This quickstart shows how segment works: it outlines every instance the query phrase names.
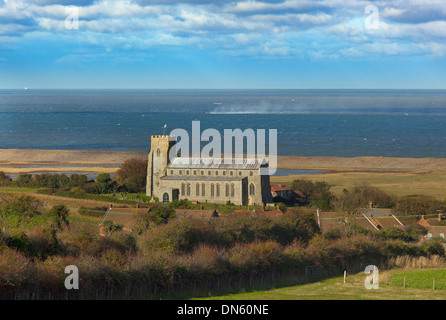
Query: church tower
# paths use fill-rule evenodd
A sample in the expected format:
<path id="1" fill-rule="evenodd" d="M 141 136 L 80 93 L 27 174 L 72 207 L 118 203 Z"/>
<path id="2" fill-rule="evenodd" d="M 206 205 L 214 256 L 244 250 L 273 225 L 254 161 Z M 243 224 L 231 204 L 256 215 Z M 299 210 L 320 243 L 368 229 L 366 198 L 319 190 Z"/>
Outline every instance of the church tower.
<path id="1" fill-rule="evenodd" d="M 169 135 L 152 135 L 151 138 L 151 149 L 148 156 L 147 186 L 146 191 L 147 196 L 156 197 L 160 198 L 160 178 L 166 175 L 166 171 L 170 160 L 169 157 L 169 152 L 171 148 L 175 145 L 176 141 L 170 141 Z"/>

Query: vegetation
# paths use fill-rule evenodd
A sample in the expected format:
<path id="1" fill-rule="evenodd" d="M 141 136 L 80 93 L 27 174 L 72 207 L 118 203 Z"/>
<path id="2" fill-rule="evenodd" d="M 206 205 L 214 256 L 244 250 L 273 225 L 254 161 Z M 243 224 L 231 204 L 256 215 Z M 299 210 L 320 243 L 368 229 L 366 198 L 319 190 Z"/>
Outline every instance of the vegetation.
<path id="1" fill-rule="evenodd" d="M 123 186 L 129 192 L 138 192 L 145 191 L 146 186 L 147 172 L 147 161 L 136 159 L 130 159 L 126 160 L 116 174 L 116 178 L 119 184 Z"/>
<path id="2" fill-rule="evenodd" d="M 0 194 L 0 299 L 29 298 L 34 294 L 50 294 L 55 298 L 65 298 L 66 292 L 63 286 L 65 265 L 74 264 L 82 271 L 82 290 L 74 294 L 80 298 L 108 298 L 131 297 L 135 298 L 186 297 L 217 292 L 228 292 L 245 288 L 257 288 L 283 282 L 302 281 L 305 277 L 305 267 L 316 265 L 322 278 L 337 274 L 345 270 L 358 271 L 371 264 L 386 268 L 402 257 L 409 259 L 439 259 L 444 262 L 445 252 L 442 238 L 418 243 L 419 236 L 426 234 L 426 229 L 414 223 L 421 215 L 431 214 L 443 208 L 443 202 L 427 196 L 410 196 L 400 197 L 389 195 L 380 189 L 364 184 L 347 188 L 335 195 L 332 185 L 324 181 L 294 180 L 291 188 L 300 191 L 306 196 L 300 208 L 279 204 L 284 216 L 276 218 L 231 214 L 236 209 L 253 209 L 253 206 L 237 206 L 229 202 L 225 204 L 195 203 L 179 199 L 168 204 L 148 203 L 151 199 L 139 193 L 145 188 L 146 162 L 137 160 L 126 162 L 114 179 L 108 174 L 101 174 L 93 181 L 82 175 L 20 175 L 16 180 L 0 174 L 0 184 L 8 188 L 18 187 L 28 191 L 38 187 L 37 193 L 90 200 L 97 200 L 134 205 L 136 200 L 152 210 L 139 216 L 130 233 L 127 229 L 113 221 L 104 221 L 103 226 L 106 237 L 99 236 L 98 223 L 108 207 L 80 208 L 77 214 L 61 204 L 48 208 L 28 194 Z M 391 209 L 406 222 L 407 228 L 389 228 L 381 232 L 365 230 L 352 222 L 341 221 L 338 227 L 321 234 L 314 215 L 315 208 L 343 212 L 355 217 L 371 200 L 376 207 Z M 185 219 L 176 217 L 175 209 L 197 209 L 202 206 L 206 209 L 215 209 L 224 217 L 216 219 Z"/>
<path id="3" fill-rule="evenodd" d="M 322 276 L 338 274 L 344 270 L 359 271 L 369 264 L 384 266 L 391 260 L 401 256 L 420 257 L 444 257 L 444 248 L 438 240 L 428 241 L 421 245 L 404 236 L 391 232 L 387 235 L 353 232 L 348 236 L 341 235 L 335 239 L 321 235 L 313 214 L 299 209 L 289 210 L 283 217 L 275 218 L 231 215 L 218 219 L 177 219 L 172 215 L 173 209 L 163 205 L 154 205 L 150 213 L 138 221 L 139 227 L 138 232 L 129 233 L 114 222 L 104 222 L 105 237 L 98 236 L 98 218 L 89 223 L 74 222 L 69 211 L 61 205 L 46 210 L 34 198 L 24 195 L 2 195 L 0 203 L 0 258 L 0 298 L 30 298 L 32 294 L 49 295 L 54 298 L 65 298 L 67 293 L 63 286 L 65 265 L 74 264 L 82 271 L 81 290 L 69 293 L 79 298 L 103 298 L 138 297 L 153 298 L 178 296 L 182 297 L 260 287 L 303 278 L 307 266 L 319 266 Z"/>

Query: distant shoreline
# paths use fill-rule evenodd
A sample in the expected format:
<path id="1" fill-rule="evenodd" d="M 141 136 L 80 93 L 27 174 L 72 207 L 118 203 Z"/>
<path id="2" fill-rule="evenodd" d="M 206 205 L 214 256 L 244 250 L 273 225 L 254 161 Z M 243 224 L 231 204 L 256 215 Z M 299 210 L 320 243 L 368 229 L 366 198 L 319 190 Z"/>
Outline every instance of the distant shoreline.
<path id="1" fill-rule="evenodd" d="M 47 150 L 25 149 L 0 149 L 0 171 L 7 173 L 28 173 L 47 171 L 74 171 L 94 173 L 114 172 L 118 169 L 118 165 L 131 158 L 147 159 L 148 152 L 117 151 L 71 150 Z M 306 156 L 278 156 L 278 169 L 302 169 L 336 171 L 371 171 L 384 172 L 430 170 L 446 170 L 446 158 L 403 158 L 381 157 L 354 157 L 350 158 L 319 156 L 310 157 Z M 26 167 L 16 168 L 21 165 Z"/>

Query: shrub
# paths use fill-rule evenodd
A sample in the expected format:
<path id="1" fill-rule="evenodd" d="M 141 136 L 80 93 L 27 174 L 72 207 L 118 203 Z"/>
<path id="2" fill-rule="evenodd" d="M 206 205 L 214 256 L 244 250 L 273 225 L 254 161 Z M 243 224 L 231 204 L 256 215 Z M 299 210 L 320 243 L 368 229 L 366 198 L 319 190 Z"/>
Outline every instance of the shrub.
<path id="1" fill-rule="evenodd" d="M 29 253 L 29 246 L 30 246 L 28 238 L 26 234 L 22 231 L 18 229 L 13 229 L 9 237 L 6 238 L 6 245 L 9 247 L 14 248 L 21 252 L 25 254 Z"/>
<path id="2" fill-rule="evenodd" d="M 443 257 L 445 256 L 445 249 L 443 245 L 443 240 L 439 239 L 432 239 L 423 243 L 422 248 L 422 249 L 425 253 L 428 256 L 437 255 Z"/>
<path id="3" fill-rule="evenodd" d="M 65 227 L 69 225 L 68 217 L 69 215 L 69 210 L 63 205 L 57 205 L 52 208 L 46 215 L 46 216 L 49 220 L 52 226 L 58 229 L 62 229 L 62 227 Z"/>
<path id="4" fill-rule="evenodd" d="M 145 191 L 146 186 L 147 172 L 147 161 L 138 159 L 129 159 L 124 162 L 121 167 L 116 173 L 116 179 L 119 183 L 125 187 L 128 192 L 140 192 Z"/>

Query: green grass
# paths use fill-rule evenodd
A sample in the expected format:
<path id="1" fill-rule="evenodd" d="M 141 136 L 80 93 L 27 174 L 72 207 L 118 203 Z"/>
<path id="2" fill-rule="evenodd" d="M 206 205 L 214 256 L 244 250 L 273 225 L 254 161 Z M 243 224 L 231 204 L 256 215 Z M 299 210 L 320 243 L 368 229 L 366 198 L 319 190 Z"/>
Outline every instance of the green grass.
<path id="1" fill-rule="evenodd" d="M 446 269 L 404 270 L 398 269 L 380 272 L 380 278 L 379 289 L 366 289 L 364 283 L 367 275 L 363 273 L 359 273 L 355 275 L 349 275 L 345 284 L 343 282 L 343 277 L 336 277 L 312 283 L 263 291 L 244 292 L 240 293 L 212 297 L 203 299 L 218 300 L 425 300 L 446 299 L 446 287 L 440 284 L 444 284 L 446 279 Z M 443 280 L 437 280 L 440 286 L 436 286 L 436 291 L 432 287 L 432 277 Z M 404 288 L 401 279 L 406 275 L 406 281 L 409 285 Z"/>
<path id="2" fill-rule="evenodd" d="M 435 289 L 442 290 L 446 290 L 446 269 L 434 269 L 430 270 L 420 270 L 403 272 L 393 275 L 389 282 L 395 285 L 401 287 L 405 284 L 406 287 L 413 288 L 429 289 L 433 289 L 434 281 L 435 279 Z"/>
<path id="3" fill-rule="evenodd" d="M 29 193 L 33 193 L 37 191 L 39 189 L 37 188 L 33 188 L 15 187 L 0 187 L 0 192 L 14 192 Z"/>

